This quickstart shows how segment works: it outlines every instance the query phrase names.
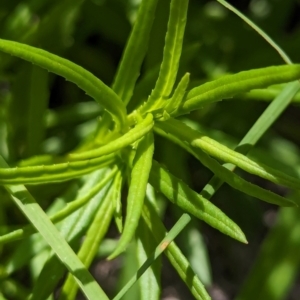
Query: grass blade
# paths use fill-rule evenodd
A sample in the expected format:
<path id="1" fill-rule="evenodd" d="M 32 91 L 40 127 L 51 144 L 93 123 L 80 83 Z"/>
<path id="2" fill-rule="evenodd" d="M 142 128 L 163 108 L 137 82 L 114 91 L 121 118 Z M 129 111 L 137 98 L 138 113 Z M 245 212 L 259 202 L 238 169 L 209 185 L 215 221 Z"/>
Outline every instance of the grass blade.
<path id="1" fill-rule="evenodd" d="M 245 156 L 262 136 L 288 105 L 292 100 L 295 94 L 299 91 L 300 87 L 300 83 L 297 81 L 288 84 L 276 98 L 268 107 L 251 128 L 235 149 L 236 152 L 243 153 Z M 205 186 L 200 194 L 204 196 L 209 200 L 214 194 L 222 185 L 226 180 L 219 178 L 215 175 Z M 233 172 L 236 166 L 228 163 L 223 165 L 223 167 Z M 261 200 L 269 202 L 270 201 L 260 198 Z M 227 178 L 230 178 L 229 172 Z M 261 193 L 257 193 L 261 195 Z"/>
<path id="2" fill-rule="evenodd" d="M 277 119 L 284 110 L 291 102 L 294 96 L 300 89 L 300 83 L 298 81 L 287 84 L 281 92 L 268 107 L 251 128 L 239 144 L 237 150 L 242 153 L 240 150 L 243 144 L 247 144 L 254 145 L 260 138 L 264 133 Z"/>
<path id="3" fill-rule="evenodd" d="M 272 48 L 274 48 L 282 58 L 287 64 L 292 64 L 292 62 L 288 56 L 269 36 L 262 30 L 249 19 L 244 15 L 236 9 L 226 1 L 222 0 L 216 0 L 225 7 L 233 12 L 252 28 L 270 44 Z"/>
<path id="4" fill-rule="evenodd" d="M 84 205 L 102 189 L 112 178 L 117 172 L 117 168 L 115 168 L 98 183 L 93 186 L 85 195 L 77 198 L 71 202 L 67 204 L 67 206 L 49 217 L 52 223 L 56 223 L 61 221 L 77 210 Z M 23 228 L 18 229 L 7 234 L 0 236 L 0 245 L 6 243 L 11 242 L 18 239 L 24 238 L 36 232 L 36 230 L 31 224 Z"/>
<path id="5" fill-rule="evenodd" d="M 106 196 L 86 234 L 85 239 L 77 255 L 82 262 L 86 268 L 89 268 L 94 258 L 97 253 L 99 246 L 106 233 L 111 222 L 114 210 L 112 203 L 111 195 L 113 191 L 113 186 Z M 60 296 L 60 300 L 68 299 L 69 300 L 75 299 L 77 293 L 78 287 L 76 282 L 71 274 L 69 274 L 62 288 Z"/>
<path id="6" fill-rule="evenodd" d="M 235 150 L 246 155 L 250 150 L 252 146 L 256 144 L 256 143 L 290 103 L 293 99 L 299 90 L 300 86 L 299 81 L 287 84 L 285 88 L 278 94 L 276 94 L 276 97 L 273 101 L 255 123 L 248 132 L 238 145 Z M 220 3 L 232 11 L 236 14 L 241 18 L 255 30 L 273 47 L 288 64 L 292 62 L 285 53 L 266 33 L 259 28 L 250 20 L 248 18 L 238 11 L 228 3 L 222 0 L 220 1 Z M 203 188 L 202 194 L 206 194 L 207 197 L 211 198 L 216 191 L 220 188 L 222 184 L 222 180 L 214 176 L 207 185 Z M 231 164 L 226 164 L 223 166 L 232 171 L 235 169 L 235 165 Z M 252 92 L 255 93 L 255 90 Z"/>
<path id="7" fill-rule="evenodd" d="M 176 271 L 193 295 L 197 300 L 209 300 L 211 299 L 198 277 L 194 272 L 185 256 L 182 253 L 174 241 L 169 244 L 164 253 L 167 257 L 173 266 Z M 147 225 L 156 241 L 158 243 L 166 236 L 167 232 L 153 204 L 149 201 L 145 201 L 142 216 L 144 221 Z"/>
<path id="8" fill-rule="evenodd" d="M 164 129 L 164 131 L 173 135 L 178 139 L 184 141 L 193 147 L 202 149 L 205 152 L 212 156 L 225 162 L 231 163 L 236 165 L 240 168 L 250 173 L 278 184 L 284 185 L 291 188 L 298 189 L 300 188 L 300 180 L 263 164 L 254 162 L 254 161 L 239 153 L 230 149 L 210 138 L 191 128 L 180 121 L 174 119 L 171 119 L 157 126 Z"/>
<path id="9" fill-rule="evenodd" d="M 188 214 L 183 214 L 181 217 L 166 235 L 163 239 L 155 249 L 155 250 L 152 254 L 148 255 L 148 258 L 139 269 L 136 273 L 128 282 L 123 289 L 112 299 L 115 300 L 120 300 L 124 295 L 130 288 L 147 270 L 169 245 L 185 227 L 189 222 L 190 222 L 191 218 Z M 143 298 L 146 299 L 157 299 L 156 297 L 152 298 L 148 297 L 150 298 Z M 145 224 L 145 222 L 143 226 L 147 225 Z"/>
<path id="10" fill-rule="evenodd" d="M 212 172 L 221 178 L 227 183 L 234 188 L 243 192 L 249 195 L 257 198 L 264 201 L 278 205 L 285 206 L 293 206 L 296 204 L 294 202 L 286 198 L 280 196 L 267 190 L 261 188 L 241 178 L 237 175 L 229 171 L 218 163 L 217 161 L 211 158 L 205 153 L 202 150 L 193 148 L 188 144 L 184 143 L 185 138 L 171 134 L 169 134 L 174 128 L 169 127 L 165 132 L 163 128 L 166 126 L 166 122 L 158 126 L 159 130 L 155 129 L 159 134 L 171 140 L 179 145 L 188 151 L 198 159 L 203 165 L 212 170 Z M 186 126 L 184 126 L 184 132 L 188 132 L 189 128 Z M 202 192 L 201 195 L 206 197 L 206 193 Z M 176 125 L 180 128 L 180 124 Z"/>
<path id="11" fill-rule="evenodd" d="M 106 295 L 88 271 L 81 262 L 65 240 L 60 234 L 51 222 L 48 217 L 24 186 L 20 185 L 14 186 L 6 185 L 5 188 L 10 193 L 11 197 L 15 203 L 30 221 L 37 229 L 44 238 L 61 261 L 72 274 L 79 285 L 83 292 L 88 298 L 95 299 L 100 296 L 104 299 L 108 299 Z M 0 156 L 0 165 L 3 167 L 7 167 L 6 163 Z"/>
<path id="12" fill-rule="evenodd" d="M 136 238 L 136 251 L 137 261 L 139 268 L 136 273 L 136 277 L 141 276 L 138 281 L 140 293 L 140 300 L 159 300 L 161 292 L 161 271 L 162 264 L 160 255 L 163 250 L 161 246 L 160 251 L 158 247 L 162 244 L 155 248 L 156 244 L 153 240 L 152 234 L 151 233 L 142 219 L 141 218 L 138 228 Z M 146 268 L 146 262 L 150 257 L 148 268 Z M 142 273 L 142 269 L 146 269 L 143 275 Z M 153 258 L 153 260 L 150 259 Z"/>
<path id="13" fill-rule="evenodd" d="M 60 226 L 60 233 L 74 249 L 78 249 L 81 243 L 81 240 L 102 203 L 104 198 L 105 198 L 112 183 L 108 181 L 107 185 L 84 206 L 64 220 Z M 64 266 L 60 261 L 55 254 L 51 254 L 44 266 L 37 279 L 33 288 L 33 292 L 31 300 L 47 299 L 58 284 L 60 279 L 62 278 L 66 270 Z M 88 191 L 89 187 L 91 187 L 101 179 L 104 170 L 100 170 L 92 174 L 87 176 L 83 179 L 84 184 L 78 192 L 79 195 Z"/>

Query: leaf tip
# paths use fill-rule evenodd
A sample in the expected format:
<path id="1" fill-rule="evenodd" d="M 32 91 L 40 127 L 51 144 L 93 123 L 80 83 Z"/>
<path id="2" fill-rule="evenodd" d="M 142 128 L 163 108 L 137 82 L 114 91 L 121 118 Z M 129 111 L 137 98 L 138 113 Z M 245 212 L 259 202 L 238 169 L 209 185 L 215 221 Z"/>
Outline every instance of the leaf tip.
<path id="1" fill-rule="evenodd" d="M 245 238 L 246 239 L 242 242 L 247 245 L 249 244 L 249 243 L 247 239 Z"/>
<path id="2" fill-rule="evenodd" d="M 241 229 L 236 233 L 234 238 L 238 241 L 244 244 L 248 244 L 248 241 L 245 235 Z"/>
<path id="3" fill-rule="evenodd" d="M 244 244 L 249 244 L 247 239 L 245 235 L 243 233 L 242 236 L 239 236 L 238 241 L 239 241 Z"/>
<path id="4" fill-rule="evenodd" d="M 118 256 L 123 252 L 125 251 L 125 248 L 121 247 L 123 248 L 118 247 L 107 257 L 107 261 L 108 259 L 109 261 L 114 259 Z"/>

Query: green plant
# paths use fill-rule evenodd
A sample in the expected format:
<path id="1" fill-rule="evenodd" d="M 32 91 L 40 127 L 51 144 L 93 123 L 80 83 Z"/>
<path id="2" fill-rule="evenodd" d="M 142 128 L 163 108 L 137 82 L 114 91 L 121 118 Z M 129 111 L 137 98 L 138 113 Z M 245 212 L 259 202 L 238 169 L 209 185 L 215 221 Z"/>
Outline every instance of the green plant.
<path id="1" fill-rule="evenodd" d="M 26 242 L 18 244 L 2 271 L 2 286 L 10 284 L 18 288 L 17 282 L 10 282 L 9 275 L 30 258 L 36 257 L 40 269 L 29 299 L 46 299 L 56 290 L 58 282 L 67 269 L 69 274 L 61 288 L 59 299 L 75 299 L 79 287 L 88 299 L 109 299 L 106 294 L 90 274 L 88 270 L 113 218 L 122 236 L 109 254 L 109 259 L 114 259 L 126 250 L 134 256 L 139 270 L 114 299 L 120 299 L 134 282 L 145 272 L 144 276 L 140 278 L 140 299 L 158 299 L 160 292 L 160 254 L 164 251 L 169 260 L 196 299 L 211 299 L 187 260 L 173 240 L 190 221 L 192 215 L 225 234 L 243 243 L 247 243 L 246 237 L 238 225 L 209 200 L 223 182 L 248 195 L 279 206 L 296 206 L 300 203 L 296 197 L 285 197 L 251 183 L 233 172 L 235 166 L 258 177 L 297 191 L 300 185 L 300 179 L 266 163 L 257 162 L 245 155 L 271 125 L 299 90 L 300 64 L 291 64 L 253 69 L 223 76 L 189 89 L 190 74 L 186 73 L 176 82 L 179 68 L 188 8 L 188 0 L 171 0 L 170 9 L 162 61 L 158 73 L 154 66 L 144 77 L 158 75 L 155 85 L 149 96 L 135 97 L 136 85 L 148 48 L 149 37 L 156 12 L 157 0 L 145 0 L 141 2 L 132 30 L 111 87 L 105 84 L 90 72 L 69 60 L 28 44 L 46 40 L 55 29 L 55 19 L 67 12 L 71 19 L 78 14 L 83 1 L 66 1 L 56 4 L 38 28 L 31 27 L 27 34 L 13 38 L 19 42 L 0 39 L 0 51 L 29 62 L 35 65 L 23 64 L 15 80 L 16 90 L 3 110 L 3 127 L 8 137 L 3 143 L 0 173 L 0 182 L 6 191 L 5 195 L 10 197 L 31 224 L 12 230 L 7 226 L 0 238 L 2 244 L 31 236 Z M 254 97 L 263 94 L 269 86 L 274 86 L 278 95 L 234 151 L 201 131 L 193 120 L 183 119 L 185 115 L 221 100 L 236 97 Z M 57 128 L 68 118 L 73 121 L 81 117 L 86 121 L 101 116 L 88 125 L 88 131 L 81 136 L 76 147 L 66 145 L 53 154 L 45 153 L 40 154 L 38 150 L 45 136 L 44 120 L 40 117 L 45 113 L 49 75 L 40 68 L 61 76 L 74 83 L 99 104 L 86 114 L 74 111 L 55 115 Z M 215 174 L 200 194 L 196 192 L 153 157 L 156 134 L 173 142 L 192 155 Z M 51 204 L 46 213 L 28 190 L 40 196 L 36 186 L 30 186 L 54 183 L 57 188 L 67 180 L 67 190 Z M 158 195 L 162 195 L 185 212 L 168 234 L 161 220 Z M 24 100 L 28 107 L 27 112 L 26 136 L 22 142 L 14 134 L 20 129 L 19 119 L 22 114 L 20 103 Z M 20 62 L 9 56 L 4 56 L 0 67 L 5 70 Z M 125 222 L 122 216 L 123 191 L 128 186 Z M 19 256 L 30 245 L 36 245 L 28 255 Z M 20 298 L 29 296 L 21 289 L 15 294 Z M 24 17 L 17 14 L 10 19 L 15 20 L 24 21 Z M 282 90 L 278 85 L 288 83 Z M 39 232 L 41 236 L 33 236 L 33 232 Z M 73 20 L 67 25 L 71 28 Z M 130 244 L 135 238 L 135 245 Z"/>

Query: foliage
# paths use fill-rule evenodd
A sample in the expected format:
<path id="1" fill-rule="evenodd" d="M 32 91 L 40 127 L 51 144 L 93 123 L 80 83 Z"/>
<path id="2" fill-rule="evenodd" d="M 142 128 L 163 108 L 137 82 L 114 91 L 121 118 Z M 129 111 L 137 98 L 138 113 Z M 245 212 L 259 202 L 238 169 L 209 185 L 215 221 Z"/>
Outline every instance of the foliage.
<path id="1" fill-rule="evenodd" d="M 300 184 L 297 140 L 290 140 L 275 132 L 265 134 L 290 103 L 299 101 L 300 64 L 294 64 L 277 44 L 247 18 L 223 0 L 201 4 L 196 1 L 180 0 L 163 1 L 143 0 L 138 5 L 133 1 L 85 1 L 81 0 L 45 1 L 2 1 L 0 5 L 0 70 L 1 74 L 0 131 L 1 236 L 0 243 L 2 250 L 0 296 L 4 299 L 75 299 L 79 288 L 87 299 L 160 299 L 162 265 L 160 256 L 163 252 L 195 299 L 212 299 L 207 291 L 212 283 L 207 249 L 199 228 L 199 219 L 227 236 L 223 244 L 234 243 L 229 237 L 245 244 L 252 241 L 256 223 L 246 225 L 243 216 L 255 217 L 258 211 L 256 198 L 267 203 L 263 207 L 275 209 L 270 204 L 292 208 L 280 210 L 278 222 L 263 245 L 260 255 L 237 299 L 283 299 L 295 278 L 299 259 L 295 254 L 299 248 L 298 199 Z M 118 290 L 114 287 L 115 298 L 104 284 L 98 283 L 88 269 L 101 255 L 104 247 L 110 240 L 113 245 L 103 254 L 109 260 L 122 258 L 123 267 Z M 201 187 L 192 183 L 192 169 L 187 163 L 192 157 L 203 175 Z M 224 183 L 234 188 L 216 195 L 229 203 L 219 205 L 209 200 Z M 112 53 L 114 47 L 123 51 L 116 71 Z M 176 224 L 168 231 L 162 220 L 170 213 Z M 243 45 L 252 48 L 255 40 L 259 57 L 250 52 L 246 60 Z M 291 261 L 284 280 L 274 266 L 283 269 L 290 256 Z M 178 246 L 173 239 L 184 229 L 187 234 Z M 289 249 L 275 250 L 282 237 Z M 259 116 L 262 107 L 257 100 L 272 101 Z M 290 124 L 283 121 L 283 127 L 296 139 Z M 248 32 L 242 25 L 245 20 L 257 33 Z M 278 193 L 269 189 L 279 184 L 286 192 Z M 121 239 L 109 239 L 114 229 L 119 231 Z M 280 66 L 276 50 L 287 64 Z M 30 274 L 25 282 L 17 277 L 21 274 Z M 262 144 L 259 149 L 252 149 L 262 136 Z M 209 169 L 215 176 L 205 181 Z M 278 35 L 279 28 L 272 28 L 270 34 Z M 192 232 L 198 241 L 192 246 Z M 267 42 L 274 48 L 264 49 Z M 265 280 L 269 288 L 260 285 Z M 240 19 L 227 11 L 231 9 Z M 268 0 L 269 5 L 280 6 Z M 294 47 L 290 41 L 289 50 Z"/>

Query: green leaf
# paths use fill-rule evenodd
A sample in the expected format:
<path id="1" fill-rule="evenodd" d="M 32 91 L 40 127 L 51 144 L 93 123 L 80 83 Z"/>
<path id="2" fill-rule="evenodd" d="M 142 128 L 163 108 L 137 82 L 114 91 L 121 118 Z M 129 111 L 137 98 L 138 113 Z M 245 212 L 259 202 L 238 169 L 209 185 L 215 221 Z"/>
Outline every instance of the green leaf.
<path id="1" fill-rule="evenodd" d="M 120 169 L 119 172 L 116 174 L 113 185 L 114 185 L 112 200 L 114 209 L 114 219 L 119 232 L 121 233 L 123 230 L 123 224 L 122 207 L 122 203 L 121 198 L 123 178 L 124 175 L 122 171 Z"/>
<path id="2" fill-rule="evenodd" d="M 240 168 L 250 173 L 278 184 L 284 185 L 288 187 L 296 189 L 300 189 L 300 180 L 294 177 L 287 175 L 282 172 L 272 168 L 262 163 L 257 163 L 243 155 L 220 144 L 214 140 L 207 137 L 201 137 L 200 133 L 200 137 L 191 142 L 191 146 L 199 148 L 212 156 L 225 162 L 234 164 Z"/>
<path id="3" fill-rule="evenodd" d="M 162 101 L 166 100 L 169 96 L 172 91 L 176 78 L 178 70 L 181 55 L 184 33 L 186 22 L 186 18 L 188 6 L 188 0 L 172 0 L 170 7 L 170 13 L 167 32 L 165 40 L 165 44 L 162 64 L 161 65 L 159 75 L 154 88 L 147 102 L 142 108 L 142 110 L 144 113 L 150 110 L 160 108 Z"/>
<path id="4" fill-rule="evenodd" d="M 137 17 L 123 54 L 112 88 L 118 94 L 125 104 L 129 102 L 133 93 L 136 81 L 140 73 L 140 69 L 148 48 L 149 38 L 156 10 L 157 0 L 143 0 L 140 5 Z"/>
<path id="5" fill-rule="evenodd" d="M 156 8 L 157 0 L 144 0 L 140 6 L 137 18 L 123 54 L 112 88 L 116 92 L 126 105 L 127 105 L 132 96 L 136 81 L 139 75 L 141 66 L 146 53 L 149 40 L 150 33 L 152 26 Z M 97 131 L 96 141 L 103 141 L 109 134 L 108 128 L 110 127 L 111 119 L 109 115 L 105 113 L 99 124 Z"/>
<path id="6" fill-rule="evenodd" d="M 100 296 L 104 299 L 108 299 L 106 295 L 91 275 L 78 258 L 65 240 L 60 234 L 51 222 L 48 217 L 24 186 L 20 185 L 14 186 L 6 185 L 5 187 L 14 202 L 24 214 L 37 229 L 53 250 L 61 261 L 72 274 L 85 295 L 89 298 L 93 298 L 95 299 Z M 3 167 L 7 167 L 6 163 L 1 156 L 0 159 L 0 165 Z"/>
<path id="7" fill-rule="evenodd" d="M 137 257 L 138 263 L 140 267 L 136 274 L 137 276 L 141 276 L 138 282 L 140 286 L 140 300 L 159 300 L 161 291 L 161 262 L 160 255 L 164 249 L 162 246 L 165 241 L 162 241 L 155 249 L 155 243 L 153 243 L 153 238 L 151 233 L 142 219 L 137 230 Z M 147 259 L 149 262 L 148 267 L 143 275 L 142 273 L 142 269 L 145 269 Z M 168 236 L 167 239 L 172 239 L 176 238 L 173 236 Z"/>
<path id="8" fill-rule="evenodd" d="M 210 287 L 213 281 L 212 278 L 211 263 L 208 252 L 208 248 L 209 246 L 206 239 L 205 232 L 201 233 L 201 228 L 202 228 L 201 224 L 194 219 L 186 228 L 186 234 L 181 236 L 180 237 L 180 241 L 178 241 L 182 251 L 187 258 L 191 265 L 194 271 L 199 277 L 205 287 Z"/>
<path id="9" fill-rule="evenodd" d="M 45 250 L 49 252 L 50 250 L 45 240 L 38 234 L 33 235 L 19 243 L 18 247 L 10 253 L 9 257 L 6 261 L 4 266 L 5 270 L 5 274 L 9 275 L 19 270 L 27 264 L 32 258 Z M 52 214 L 57 211 L 61 209 L 67 202 L 72 201 L 76 195 L 78 188 L 78 184 L 74 183 L 69 186 L 65 192 L 55 199 L 47 210 L 47 215 Z M 9 234 L 1 236 L 1 238 L 8 236 L 8 243 L 10 232 Z M 22 230 L 11 231 L 12 234 Z M 35 227 L 28 225 L 32 228 Z M 11 239 L 14 240 L 14 237 Z"/>
<path id="10" fill-rule="evenodd" d="M 156 132 L 165 137 L 171 140 L 179 145 L 188 151 L 198 159 L 203 165 L 212 170 L 213 173 L 219 177 L 224 181 L 234 188 L 254 197 L 256 197 L 261 200 L 278 205 L 287 206 L 291 206 L 295 205 L 295 203 L 286 198 L 280 196 L 267 190 L 265 190 L 241 178 L 237 175 L 229 171 L 224 167 L 220 165 L 217 161 L 211 158 L 205 153 L 201 150 L 193 147 L 188 143 L 184 142 L 192 129 L 183 123 L 176 121 L 176 126 L 174 127 L 174 120 L 172 120 L 173 124 L 165 122 L 163 123 L 158 123 L 156 130 Z"/>
<path id="11" fill-rule="evenodd" d="M 109 259 L 115 258 L 118 255 L 125 250 L 126 247 L 131 240 L 138 225 L 138 224 L 142 209 L 146 192 L 146 188 L 152 163 L 152 158 L 154 149 L 153 134 L 154 133 L 150 132 L 139 142 L 135 155 L 131 174 L 130 183 L 127 201 L 127 213 L 123 232 L 120 240 L 117 247 L 113 253 L 109 257 Z"/>
<path id="12" fill-rule="evenodd" d="M 113 185 L 110 190 L 103 201 L 103 202 L 99 208 L 97 213 L 87 232 L 83 243 L 77 255 L 82 262 L 86 268 L 89 268 L 94 258 L 97 253 L 99 246 L 106 233 L 111 222 L 114 210 L 114 207 L 112 203 L 112 195 L 114 187 Z M 61 290 L 60 300 L 67 299 L 71 300 L 75 298 L 77 293 L 78 287 L 76 282 L 73 277 L 69 274 Z"/>
<path id="13" fill-rule="evenodd" d="M 189 73 L 186 73 L 182 78 L 178 84 L 172 96 L 168 101 L 168 103 L 165 108 L 170 114 L 176 114 L 177 110 L 179 110 L 183 100 L 189 83 L 190 75 Z"/>
<path id="14" fill-rule="evenodd" d="M 265 101 L 272 101 L 278 96 L 279 96 L 284 86 L 272 86 L 266 89 L 255 89 L 245 93 L 239 94 L 238 94 L 233 98 L 246 100 Z M 296 104 L 300 102 L 300 94 L 299 92 L 293 97 L 292 102 Z M 299 82 L 295 82 L 298 83 L 299 85 Z"/>
<path id="15" fill-rule="evenodd" d="M 214 140 L 191 128 L 180 121 L 173 119 L 171 119 L 163 123 L 156 125 L 167 132 L 169 132 L 178 139 L 186 142 L 194 148 L 199 148 L 208 154 L 227 163 L 231 163 L 250 173 L 278 184 L 284 185 L 291 188 L 300 189 L 300 180 L 296 178 L 283 173 L 261 163 L 258 163 L 235 151 L 230 149 Z"/>
<path id="16" fill-rule="evenodd" d="M 181 208 L 185 211 L 195 216 L 225 234 L 243 243 L 248 243 L 245 236 L 237 224 L 235 223 L 218 208 L 202 196 L 191 189 L 182 181 L 171 174 L 164 168 L 154 161 L 152 167 L 149 179 L 150 184 L 158 191 L 164 195 L 173 203 Z"/>
<path id="17" fill-rule="evenodd" d="M 264 112 L 258 119 L 238 145 L 238 151 L 244 154 L 241 150 L 243 144 L 254 145 L 263 135 L 267 130 L 278 118 L 281 114 L 292 101 L 297 92 L 300 90 L 300 85 L 299 81 L 295 81 L 287 84 L 268 107 Z"/>
<path id="18" fill-rule="evenodd" d="M 78 248 L 85 233 L 106 196 L 111 185 L 109 181 L 87 204 L 65 219 L 59 227 L 60 229 L 60 233 L 74 249 Z M 51 254 L 48 260 L 45 264 L 37 279 L 33 288 L 32 300 L 46 299 L 53 291 L 58 284 L 60 279 L 62 278 L 66 270 L 64 266 L 54 254 Z M 92 174 L 88 175 L 83 178 L 83 185 L 78 192 L 78 197 L 81 197 L 99 181 L 105 172 L 105 170 L 100 170 Z"/>
<path id="19" fill-rule="evenodd" d="M 173 240 L 168 246 L 165 250 L 164 253 L 167 257 L 180 277 L 187 286 L 190 291 L 197 300 L 209 300 L 211 299 L 198 277 L 194 272 L 185 256 L 182 253 L 180 249 Z M 166 236 L 167 232 L 155 208 L 154 209 L 154 204 L 149 201 L 145 201 L 142 214 L 143 219 L 147 225 L 156 241 L 158 243 Z"/>
<path id="20" fill-rule="evenodd" d="M 117 127 L 120 131 L 126 131 L 127 129 L 126 110 L 124 105 L 120 98 L 108 87 L 99 79 L 95 77 L 92 73 L 66 59 L 60 57 L 38 48 L 16 42 L 0 39 L 0 50 L 11 55 L 13 55 L 35 64 L 49 71 L 61 76 L 74 83 L 80 88 L 93 98 L 111 114 L 116 123 Z"/>
<path id="21" fill-rule="evenodd" d="M 71 162 L 60 163 L 51 165 L 31 166 L 26 167 L 4 168 L 0 168 L 0 184 L 36 184 L 43 183 L 60 181 L 73 179 L 96 170 L 102 167 L 109 165 L 115 161 L 115 155 L 109 154 L 111 155 L 104 156 L 97 158 L 86 160 Z"/>
<path id="22" fill-rule="evenodd" d="M 268 107 L 251 128 L 236 148 L 235 150 L 246 155 L 250 150 L 253 145 L 258 141 L 284 110 L 296 96 L 300 88 L 299 81 L 287 84 L 283 90 L 279 93 L 275 95 L 276 97 L 272 103 Z M 280 55 L 287 63 L 291 63 L 291 61 L 284 51 L 262 30 L 255 25 L 255 24 L 229 4 L 222 0 L 220 3 L 232 11 L 241 18 L 262 36 Z M 214 176 L 209 182 L 203 189 L 202 193 L 205 193 L 208 198 L 211 198 L 216 191 L 222 186 L 222 180 Z M 235 169 L 235 165 L 231 164 L 225 164 L 224 167 L 232 171 Z M 257 95 L 257 91 L 254 90 L 247 94 Z M 263 96 L 260 93 L 259 97 Z M 240 96 L 244 96 L 241 93 Z"/>
<path id="23" fill-rule="evenodd" d="M 152 129 L 154 124 L 152 114 L 147 114 L 146 118 L 140 122 L 132 129 L 117 139 L 99 148 L 90 150 L 88 151 L 70 154 L 69 155 L 70 160 L 80 160 L 93 158 L 98 157 L 112 153 L 116 151 L 132 144 L 141 138 L 146 134 Z"/>
<path id="24" fill-rule="evenodd" d="M 67 203 L 65 207 L 49 217 L 52 223 L 56 223 L 61 221 L 77 210 L 84 205 L 102 189 L 112 178 L 116 174 L 117 168 L 113 168 L 115 169 L 109 171 L 108 174 L 102 174 L 103 179 L 98 182 L 88 189 L 84 195 L 78 195 L 78 197 L 71 202 Z M 23 228 L 16 230 L 4 235 L 0 236 L 0 244 L 5 243 L 11 242 L 17 239 L 24 238 L 36 232 L 36 229 L 32 225 L 28 225 Z M 93 176 L 95 175 L 90 174 Z"/>
<path id="25" fill-rule="evenodd" d="M 220 78 L 202 85 L 191 90 L 187 94 L 186 99 L 178 113 L 179 114 L 185 114 L 193 110 L 198 109 L 208 104 L 224 99 L 233 97 L 237 94 L 247 92 L 253 89 L 264 88 L 272 85 L 296 80 L 300 78 L 300 65 L 287 65 L 285 66 L 275 66 L 257 69 L 253 69 L 248 71 L 244 71 L 231 75 L 226 75 Z"/>
<path id="26" fill-rule="evenodd" d="M 137 229 L 136 254 L 137 263 L 139 268 L 135 273 L 125 285 L 112 300 L 117 300 L 122 299 L 137 281 L 140 286 L 140 292 L 139 299 L 149 300 L 148 299 L 154 300 L 159 299 L 161 289 L 160 288 L 160 283 L 161 261 L 159 258 L 160 255 L 163 251 L 161 247 L 162 242 L 155 248 L 156 244 L 153 242 L 153 238 L 151 232 L 141 218 Z"/>
<path id="27" fill-rule="evenodd" d="M 255 299 L 260 300 L 269 299 L 276 300 L 287 299 L 289 293 L 296 279 L 300 264 L 300 258 L 299 254 L 300 244 L 299 236 L 300 232 L 300 217 L 299 210 L 291 209 L 281 209 L 275 226 L 271 229 L 263 242 L 254 264 L 251 269 L 241 290 L 235 299 L 238 300 L 250 300 Z M 299 194 L 294 194 L 293 198 L 299 197 Z"/>

